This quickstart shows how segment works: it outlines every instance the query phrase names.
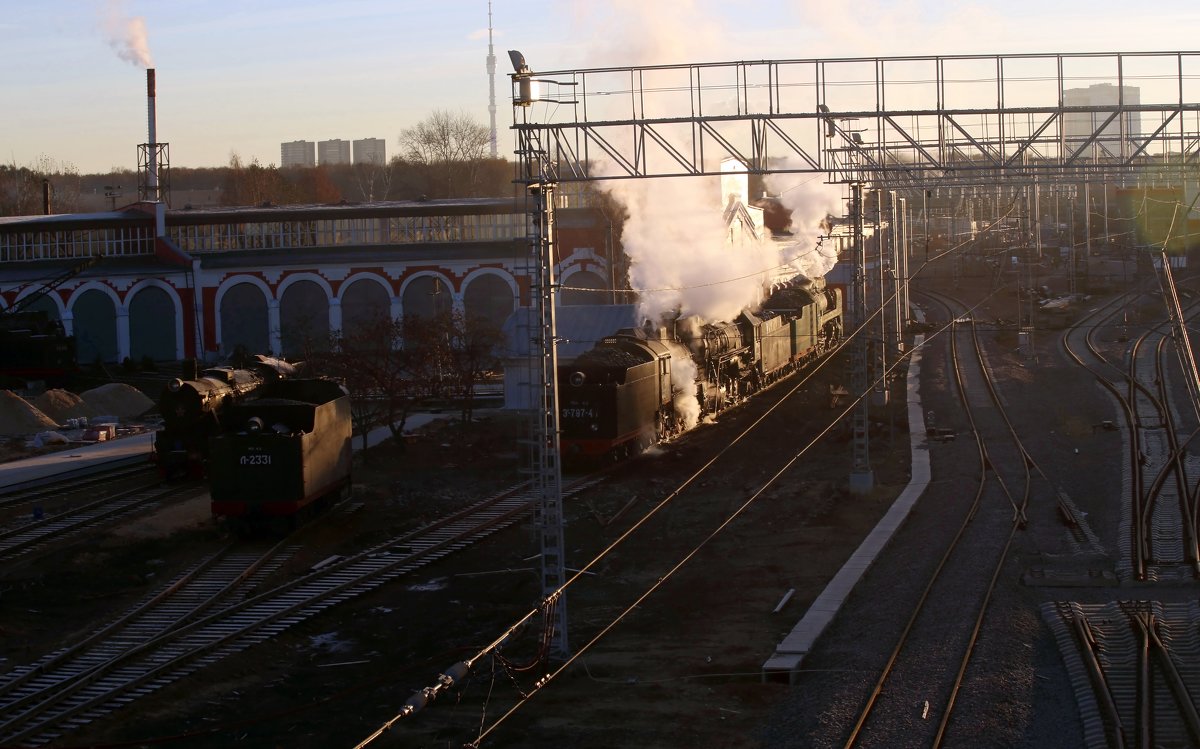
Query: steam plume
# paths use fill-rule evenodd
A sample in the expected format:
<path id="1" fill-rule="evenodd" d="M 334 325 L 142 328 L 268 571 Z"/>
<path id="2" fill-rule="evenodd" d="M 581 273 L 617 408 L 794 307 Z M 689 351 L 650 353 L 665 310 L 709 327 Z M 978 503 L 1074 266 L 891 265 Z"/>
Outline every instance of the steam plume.
<path id="1" fill-rule="evenodd" d="M 810 175 L 789 173 L 772 173 L 765 176 L 765 182 L 769 191 L 777 196 L 784 207 L 791 212 L 793 241 L 782 253 L 781 260 L 797 272 L 811 279 L 824 277 L 837 262 L 836 251 L 832 246 L 822 245 L 819 241 L 820 223 L 829 215 L 839 215 L 843 212 L 841 206 L 842 190 L 838 186 L 825 183 Z"/>
<path id="2" fill-rule="evenodd" d="M 140 16 L 130 17 L 124 11 L 124 3 L 120 0 L 111 0 L 105 6 L 103 12 L 103 27 L 107 42 L 121 59 L 143 68 L 150 68 L 153 64 L 149 49 L 146 28 L 144 18 Z"/>

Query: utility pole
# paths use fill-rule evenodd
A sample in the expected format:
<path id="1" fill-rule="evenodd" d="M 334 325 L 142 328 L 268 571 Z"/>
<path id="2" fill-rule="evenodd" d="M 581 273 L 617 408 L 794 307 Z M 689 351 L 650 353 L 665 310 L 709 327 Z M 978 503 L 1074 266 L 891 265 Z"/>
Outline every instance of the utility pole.
<path id="1" fill-rule="evenodd" d="M 869 423 L 868 416 L 869 398 L 867 337 L 864 324 L 867 317 L 866 289 L 865 246 L 863 238 L 862 183 L 851 183 L 850 209 L 853 223 L 853 246 L 854 258 L 853 285 L 855 318 L 853 327 L 858 331 L 852 350 L 852 392 L 858 399 L 852 417 L 852 469 L 849 479 L 849 490 L 855 494 L 867 494 L 873 489 L 873 475 L 870 464 L 869 445 Z"/>
<path id="2" fill-rule="evenodd" d="M 551 656 L 564 659 L 570 654 L 567 635 L 567 610 L 565 596 L 559 592 L 566 581 L 564 527 L 560 449 L 559 413 L 557 387 L 557 364 L 554 263 L 554 183 L 529 181 L 527 187 L 533 206 L 535 234 L 529 238 L 540 269 L 534 290 L 539 314 L 537 342 L 540 346 L 540 376 L 537 383 L 542 398 L 532 406 L 540 410 L 539 427 L 535 435 L 538 445 L 534 452 L 537 463 L 534 474 L 539 501 L 534 519 L 540 540 L 542 589 L 545 604 L 552 608 L 553 634 L 551 638 Z"/>
<path id="3" fill-rule="evenodd" d="M 885 234 L 890 235 L 895 226 L 889 227 L 885 233 L 883 222 L 883 202 L 885 193 L 881 188 L 870 191 L 874 199 L 873 224 L 872 228 L 877 267 L 876 279 L 878 286 L 876 310 L 878 310 L 878 335 L 871 378 L 874 383 L 875 403 L 880 406 L 887 405 L 889 396 L 886 380 L 886 374 L 888 366 L 888 310 L 887 306 L 888 272 L 887 254 L 885 250 Z"/>
<path id="4" fill-rule="evenodd" d="M 534 525 L 541 547 L 542 604 L 548 613 L 546 625 L 554 630 L 550 633 L 550 657 L 564 661 L 570 654 L 567 632 L 567 610 L 565 597 L 561 590 L 566 581 L 559 414 L 557 384 L 557 347 L 554 263 L 555 218 L 554 207 L 555 184 L 549 174 L 547 156 L 536 130 L 522 127 L 519 132 L 519 155 L 527 199 L 531 201 L 529 239 L 533 283 L 534 325 L 530 367 L 531 403 L 533 421 L 531 453 L 534 464 L 532 471 L 537 500 Z M 524 119 L 534 100 L 532 73 L 519 52 L 510 51 L 517 93 L 513 100 L 515 123 L 518 114 Z"/>

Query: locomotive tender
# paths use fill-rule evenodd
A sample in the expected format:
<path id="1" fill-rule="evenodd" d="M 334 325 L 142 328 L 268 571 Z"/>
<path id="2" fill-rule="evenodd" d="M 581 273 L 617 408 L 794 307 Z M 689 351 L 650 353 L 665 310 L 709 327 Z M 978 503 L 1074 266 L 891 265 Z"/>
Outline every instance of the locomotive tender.
<path id="1" fill-rule="evenodd" d="M 700 416 L 721 411 L 780 378 L 810 364 L 835 347 L 842 334 L 844 305 L 842 290 L 816 282 L 806 286 L 792 285 L 776 291 L 755 313 L 745 309 L 734 321 L 698 325 L 670 334 L 629 328 L 607 337 L 572 362 L 559 367 L 558 378 L 560 409 L 561 449 L 565 460 L 590 460 L 631 455 L 693 426 Z"/>
<path id="2" fill-rule="evenodd" d="M 212 438 L 208 468 L 213 516 L 224 517 L 242 529 L 253 529 L 279 519 L 291 524 L 321 510 L 336 499 L 348 496 L 351 487 L 352 435 L 349 394 L 338 382 L 325 378 L 283 379 L 264 385 L 257 397 L 229 405 L 223 418 L 231 425 Z"/>

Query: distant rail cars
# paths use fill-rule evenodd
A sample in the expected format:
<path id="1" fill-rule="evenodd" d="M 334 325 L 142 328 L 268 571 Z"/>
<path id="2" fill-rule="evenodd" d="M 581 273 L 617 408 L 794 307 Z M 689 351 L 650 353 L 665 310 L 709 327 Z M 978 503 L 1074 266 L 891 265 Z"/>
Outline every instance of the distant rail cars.
<path id="1" fill-rule="evenodd" d="M 200 477 L 204 475 L 210 439 L 231 423 L 226 420 L 229 407 L 255 395 L 265 385 L 295 376 L 295 366 L 279 359 L 257 355 L 244 367 L 226 366 L 208 368 L 173 381 L 164 388 L 158 403 L 164 428 L 155 434 L 155 458 L 163 474 L 168 476 L 184 474 Z"/>
<path id="2" fill-rule="evenodd" d="M 102 256 L 94 255 L 77 261 L 30 293 L 19 298 L 9 307 L 0 311 L 0 387 L 24 386 L 32 381 L 41 381 L 51 386 L 62 387 L 78 372 L 76 340 L 68 334 L 62 321 L 45 310 L 37 309 L 35 305 L 63 283 L 99 262 Z"/>
<path id="3" fill-rule="evenodd" d="M 66 384 L 77 370 L 75 337 L 66 335 L 63 323 L 41 310 L 0 313 L 0 379 L 5 383 L 21 384 L 31 381 L 44 381 L 47 385 L 60 387 Z"/>
<path id="4" fill-rule="evenodd" d="M 672 333 L 627 329 L 604 339 L 558 371 L 561 441 L 564 460 L 630 456 L 691 426 L 704 414 L 716 413 L 823 356 L 842 338 L 844 300 L 839 289 L 816 284 L 809 286 L 792 286 L 777 291 L 756 311 L 744 311 L 732 322 L 707 323 Z"/>

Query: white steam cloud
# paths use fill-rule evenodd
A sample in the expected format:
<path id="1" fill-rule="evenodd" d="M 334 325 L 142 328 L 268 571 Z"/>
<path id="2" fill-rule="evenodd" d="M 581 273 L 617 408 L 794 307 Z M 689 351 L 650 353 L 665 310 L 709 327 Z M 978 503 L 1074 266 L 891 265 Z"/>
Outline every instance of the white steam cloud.
<path id="1" fill-rule="evenodd" d="M 720 177 L 686 177 L 608 181 L 599 183 L 625 205 L 629 214 L 622 239 L 630 264 L 630 284 L 638 294 L 641 317 L 657 322 L 665 316 L 695 316 L 709 322 L 732 320 L 743 309 L 760 303 L 765 288 L 799 274 L 812 279 L 823 278 L 838 260 L 833 245 L 819 242 L 822 221 L 830 214 L 840 214 L 841 190 L 810 175 L 774 174 L 767 177 L 768 188 L 792 214 L 791 239 L 787 243 L 773 240 L 761 226 L 758 242 L 726 224 Z"/>
<path id="2" fill-rule="evenodd" d="M 836 260 L 832 249 L 818 248 L 819 225 L 828 213 L 840 214 L 840 190 L 823 184 L 799 184 L 813 177 L 800 175 L 789 181 L 767 181 L 769 192 L 782 195 L 785 206 L 792 211 L 793 246 L 781 246 L 763 234 L 762 241 L 753 242 L 724 222 L 727 200 L 719 177 L 686 177 L 601 180 L 598 184 L 623 203 L 629 214 L 622 240 L 631 262 L 630 281 L 639 298 L 642 317 L 657 322 L 665 315 L 697 316 L 706 321 L 732 320 L 743 308 L 759 304 L 765 287 L 800 272 L 811 278 L 823 277 Z M 611 0 L 606 3 L 573 3 L 579 27 L 591 30 L 586 57 L 595 66 L 622 64 L 645 66 L 745 56 L 745 50 L 731 49 L 729 30 L 713 15 L 714 3 L 703 0 Z M 673 102 L 667 97 L 661 116 L 685 115 L 691 103 L 686 98 Z M 595 173 L 624 174 L 608 164 L 596 164 Z M 737 101 L 707 102 L 709 107 L 726 105 L 737 112 Z M 651 78 L 655 85 L 670 87 L 679 81 Z M 650 150 L 644 155 L 649 163 L 665 156 Z"/>
<path id="3" fill-rule="evenodd" d="M 110 0 L 105 5 L 102 12 L 102 26 L 107 42 L 116 52 L 119 58 L 139 67 L 149 68 L 153 65 L 150 53 L 144 18 L 140 16 L 130 17 L 125 11 L 125 4 L 120 0 Z"/>
<path id="4" fill-rule="evenodd" d="M 695 384 L 697 373 L 697 367 L 684 347 L 672 346 L 672 383 L 677 392 L 673 401 L 676 414 L 684 431 L 689 430 L 695 427 L 699 421 L 701 410 L 700 404 L 696 397 Z"/>
<path id="5" fill-rule="evenodd" d="M 684 177 L 614 181 L 600 184 L 625 204 L 629 214 L 622 240 L 630 262 L 630 281 L 638 294 L 641 316 L 657 322 L 665 314 L 695 315 L 710 321 L 732 319 L 742 308 L 759 301 L 766 271 L 776 263 L 764 245 L 748 244 L 740 246 L 731 243 L 725 226 L 718 177 Z"/>
<path id="6" fill-rule="evenodd" d="M 842 191 L 838 186 L 825 183 L 812 175 L 788 173 L 773 173 L 766 175 L 765 182 L 769 192 L 778 198 L 783 206 L 791 213 L 791 230 L 793 234 L 791 244 L 782 252 L 782 262 L 787 264 L 798 273 L 813 279 L 824 277 L 837 262 L 836 250 L 831 243 L 820 244 L 819 238 L 821 223 L 828 215 L 842 215 Z"/>
<path id="7" fill-rule="evenodd" d="M 656 324 L 676 316 L 710 322 L 733 320 L 744 308 L 756 306 L 769 286 L 801 273 L 811 279 L 823 277 L 837 260 L 832 247 L 819 245 L 820 224 L 829 213 L 840 214 L 840 190 L 802 175 L 780 175 L 781 179 L 769 179 L 766 186 L 792 211 L 791 243 L 773 241 L 762 226 L 757 240 L 736 225 L 727 224 L 725 214 L 729 204 L 721 177 L 686 177 L 601 180 L 598 185 L 623 203 L 628 213 L 621 240 L 630 262 L 630 283 L 638 295 L 640 316 Z M 596 66 L 619 64 L 641 66 L 719 59 L 746 58 L 745 50 L 728 50 L 728 28 L 707 16 L 705 0 L 611 0 L 605 4 L 578 1 L 573 4 L 581 28 L 588 28 L 591 42 L 584 56 Z M 686 429 L 695 425 L 701 410 L 693 389 L 694 372 L 685 371 L 691 360 L 685 354 L 672 369 L 677 389 L 676 410 Z M 686 98 L 657 113 L 661 116 L 686 115 L 691 103 Z M 593 164 L 596 174 L 624 174 L 610 164 Z M 723 102 L 737 112 L 737 101 Z M 663 155 L 646 153 L 647 162 Z M 669 89 L 673 82 L 654 80 Z"/>

